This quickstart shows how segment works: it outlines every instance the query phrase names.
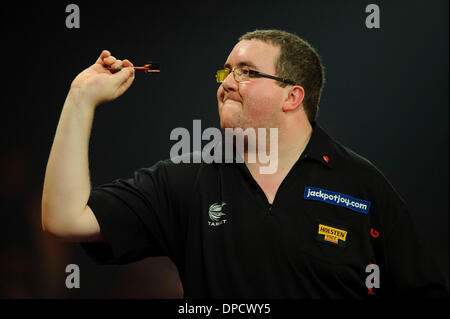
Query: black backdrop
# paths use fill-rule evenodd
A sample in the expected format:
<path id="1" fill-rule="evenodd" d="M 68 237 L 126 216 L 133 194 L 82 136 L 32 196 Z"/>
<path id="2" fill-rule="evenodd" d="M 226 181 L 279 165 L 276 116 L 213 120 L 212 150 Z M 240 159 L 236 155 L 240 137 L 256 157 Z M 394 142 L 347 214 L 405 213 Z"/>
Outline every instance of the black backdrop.
<path id="1" fill-rule="evenodd" d="M 174 265 L 164 257 L 151 258 L 128 266 L 97 266 L 87 257 L 78 245 L 57 241 L 42 233 L 40 226 L 40 200 L 46 163 L 63 102 L 74 77 L 96 60 L 102 49 L 109 49 L 116 58 L 129 58 L 136 66 L 151 60 L 161 62 L 162 74 L 153 76 L 137 73 L 133 86 L 119 99 L 99 107 L 96 111 L 90 147 L 91 184 L 96 185 L 118 178 L 130 177 L 137 168 L 151 165 L 160 159 L 168 158 L 173 141 L 168 140 L 171 130 L 180 126 L 192 130 L 192 119 L 202 119 L 202 128 L 218 126 L 215 72 L 222 65 L 240 35 L 255 29 L 276 28 L 296 33 L 312 44 L 323 58 L 327 79 L 320 106 L 319 122 L 337 140 L 373 162 L 391 182 L 407 203 L 426 245 L 448 278 L 448 1 L 329 1 L 287 1 L 207 2 L 191 1 L 181 4 L 173 2 L 75 2 L 80 8 L 80 29 L 67 29 L 65 23 L 67 1 L 29 4 L 2 3 L 1 13 L 2 65 L 0 181 L 2 228 L 0 278 L 0 297 L 74 298 L 83 297 L 148 297 L 153 298 L 182 297 L 182 290 Z M 72 263 L 79 265 L 81 274 L 80 289 L 65 288 L 65 266 Z M 381 29 L 367 29 L 365 7 L 375 2 L 381 10 Z"/>

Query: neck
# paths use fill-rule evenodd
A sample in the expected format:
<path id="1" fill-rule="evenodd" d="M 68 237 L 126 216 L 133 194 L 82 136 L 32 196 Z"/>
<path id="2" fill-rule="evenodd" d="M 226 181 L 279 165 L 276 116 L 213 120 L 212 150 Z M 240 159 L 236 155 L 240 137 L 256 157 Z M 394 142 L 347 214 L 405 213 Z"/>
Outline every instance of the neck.
<path id="1" fill-rule="evenodd" d="M 270 161 L 276 161 L 276 170 L 272 174 L 281 175 L 285 175 L 300 157 L 309 141 L 312 133 L 312 126 L 306 118 L 295 120 L 295 123 L 286 123 L 278 128 L 278 139 L 273 139 L 277 136 L 272 136 L 272 140 L 271 142 L 270 129 L 266 130 L 266 151 L 262 150 L 263 155 L 267 154 L 266 161 L 269 159 L 269 163 L 261 161 L 261 157 L 257 148 L 256 156 L 250 156 L 256 154 L 249 154 L 248 149 L 244 152 L 244 162 L 252 173 L 256 173 L 261 172 L 261 169 L 268 166 L 273 165 Z M 275 142 L 278 144 L 276 148 Z M 256 162 L 253 160 L 256 157 Z"/>

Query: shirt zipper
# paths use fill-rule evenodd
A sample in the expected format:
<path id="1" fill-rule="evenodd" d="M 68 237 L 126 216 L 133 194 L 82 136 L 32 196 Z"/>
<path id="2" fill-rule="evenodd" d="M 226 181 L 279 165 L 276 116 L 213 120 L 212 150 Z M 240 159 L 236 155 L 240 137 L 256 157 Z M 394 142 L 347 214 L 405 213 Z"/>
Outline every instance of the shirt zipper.
<path id="1" fill-rule="evenodd" d="M 288 181 L 289 176 L 293 174 L 292 172 L 296 169 L 297 165 L 298 165 L 309 156 L 306 154 L 303 155 L 300 156 L 300 157 L 290 170 L 281 183 L 280 186 L 279 186 L 271 205 L 267 200 L 267 202 L 269 205 L 268 214 L 271 215 L 273 206 L 275 205 L 277 197 L 279 197 L 279 194 L 284 184 L 286 184 L 287 179 Z"/>
<path id="2" fill-rule="evenodd" d="M 250 179 L 259 190 L 260 195 L 262 196 L 266 203 L 267 207 L 267 214 L 270 215 L 272 214 L 272 210 L 277 198 L 283 184 L 285 184 L 288 177 L 293 174 L 292 173 L 298 164 L 300 164 L 303 160 L 307 158 L 309 156 L 306 154 L 300 156 L 300 157 L 285 177 L 279 187 L 271 204 L 269 202 L 264 192 L 260 186 L 253 177 L 244 163 L 242 166 L 243 167 L 245 172 Z"/>

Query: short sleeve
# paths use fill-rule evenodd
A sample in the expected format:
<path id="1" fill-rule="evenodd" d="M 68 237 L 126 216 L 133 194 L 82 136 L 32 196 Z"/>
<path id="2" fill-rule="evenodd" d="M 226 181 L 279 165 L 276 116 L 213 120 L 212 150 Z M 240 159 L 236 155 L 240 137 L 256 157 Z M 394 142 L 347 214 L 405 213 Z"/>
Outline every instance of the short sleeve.
<path id="1" fill-rule="evenodd" d="M 100 226 L 102 233 L 106 239 L 106 243 L 85 243 L 81 244 L 88 256 L 98 263 L 107 264 L 124 264 L 129 263 L 153 256 L 168 256 L 174 261 L 181 253 L 180 251 L 183 223 L 174 204 L 177 202 L 176 192 L 170 190 L 167 171 L 167 162 L 161 161 L 149 168 L 142 168 L 136 171 L 133 178 L 116 180 L 110 183 L 99 186 L 92 189 L 88 203 L 95 215 Z"/>
<path id="2" fill-rule="evenodd" d="M 448 297 L 448 286 L 446 285 L 444 276 L 439 270 L 435 261 L 429 253 L 419 235 L 418 230 L 405 204 L 401 203 L 400 205 L 396 205 L 399 215 L 398 219 L 387 239 L 387 257 L 391 287 L 390 292 L 393 297 L 410 298 L 444 298 Z"/>

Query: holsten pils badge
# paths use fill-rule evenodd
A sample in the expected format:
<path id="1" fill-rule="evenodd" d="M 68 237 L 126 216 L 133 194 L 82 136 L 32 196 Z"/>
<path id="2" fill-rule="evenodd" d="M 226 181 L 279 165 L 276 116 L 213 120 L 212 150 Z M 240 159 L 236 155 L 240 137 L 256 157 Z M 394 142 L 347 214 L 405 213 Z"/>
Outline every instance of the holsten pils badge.
<path id="1" fill-rule="evenodd" d="M 317 238 L 320 242 L 328 243 L 329 244 L 333 244 L 340 247 L 345 247 L 347 236 L 347 231 L 322 224 L 319 223 L 318 227 L 318 231 Z"/>

